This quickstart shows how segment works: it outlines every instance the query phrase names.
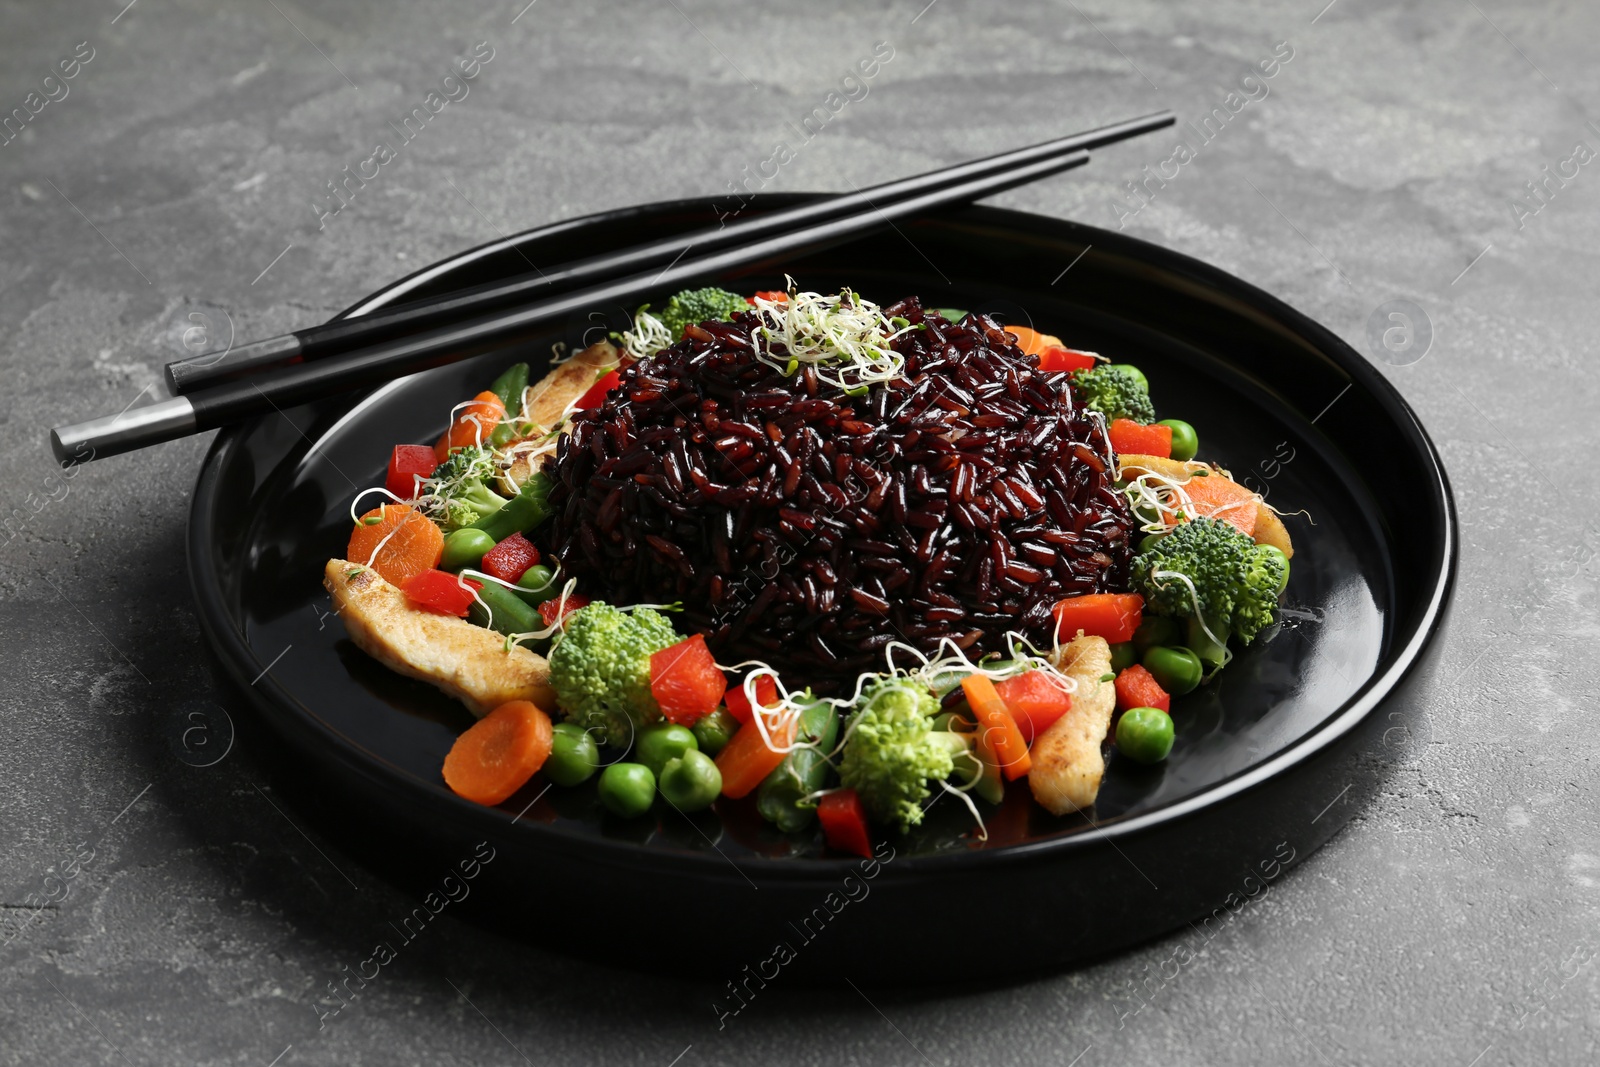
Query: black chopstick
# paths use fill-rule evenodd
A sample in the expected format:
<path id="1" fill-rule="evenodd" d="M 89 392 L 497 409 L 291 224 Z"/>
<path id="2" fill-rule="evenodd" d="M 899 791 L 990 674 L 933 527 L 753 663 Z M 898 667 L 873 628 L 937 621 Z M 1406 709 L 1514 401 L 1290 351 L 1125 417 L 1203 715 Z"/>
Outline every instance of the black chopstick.
<path id="1" fill-rule="evenodd" d="M 243 345 L 223 353 L 207 353 L 166 364 L 167 381 L 176 395 L 276 367 L 323 358 L 565 291 L 672 263 L 692 251 L 701 256 L 876 207 L 1077 151 L 1093 149 L 1173 124 L 1172 112 L 1161 112 L 821 200 L 740 218 L 722 224 L 519 275 L 507 281 L 488 284 Z"/>
<path id="2" fill-rule="evenodd" d="M 50 431 L 52 448 L 59 462 L 66 466 L 142 448 L 531 340 L 551 321 L 601 305 L 628 304 L 654 294 L 738 268 L 759 269 L 778 265 L 783 258 L 841 243 L 908 217 L 997 193 L 1087 163 L 1088 153 L 1080 152 L 985 176 L 713 254 L 685 260 L 660 271 L 646 272 L 547 298 L 524 307 L 505 310 L 391 339 L 351 352 L 224 383 L 122 413 Z"/>

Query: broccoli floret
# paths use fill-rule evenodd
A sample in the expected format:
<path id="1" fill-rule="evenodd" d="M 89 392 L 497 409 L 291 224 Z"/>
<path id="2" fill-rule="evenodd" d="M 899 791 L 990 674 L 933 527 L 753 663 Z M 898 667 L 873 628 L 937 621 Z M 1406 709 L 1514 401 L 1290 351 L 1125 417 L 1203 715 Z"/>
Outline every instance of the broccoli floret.
<path id="1" fill-rule="evenodd" d="M 1144 382 L 1120 367 L 1104 364 L 1089 369 L 1073 372 L 1071 379 L 1086 407 L 1100 412 L 1108 419 L 1126 418 L 1141 423 L 1149 423 L 1155 420 L 1155 411 Z"/>
<path id="2" fill-rule="evenodd" d="M 1257 543 L 1230 524 L 1202 516 L 1179 525 L 1134 556 L 1132 586 L 1145 597 L 1147 610 L 1163 615 L 1194 619 L 1198 602 L 1199 616 L 1216 637 L 1224 641 L 1231 634 L 1248 643 L 1273 620 L 1277 599 L 1288 573 L 1282 552 Z M 1187 583 L 1174 575 L 1187 577 Z"/>
<path id="3" fill-rule="evenodd" d="M 863 692 L 850 721 L 839 775 L 843 785 L 856 791 L 870 816 L 902 831 L 922 821 L 924 800 L 929 796 L 928 780 L 942 781 L 953 772 L 952 750 L 948 738 L 933 730 L 933 717 L 939 713 L 939 704 L 927 687 L 904 677 L 888 676 L 869 685 Z"/>
<path id="4" fill-rule="evenodd" d="M 737 312 L 750 310 L 750 305 L 743 296 L 715 287 L 694 290 L 685 290 L 671 297 L 657 317 L 671 333 L 674 341 L 681 340 L 687 325 L 710 321 L 728 320 Z"/>
<path id="5" fill-rule="evenodd" d="M 503 507 L 507 500 L 489 486 L 496 473 L 493 452 L 478 446 L 466 446 L 455 449 L 449 459 L 430 476 L 434 486 L 432 494 L 438 501 L 436 518 L 442 519 L 446 526 L 453 529 L 471 524 Z"/>
<path id="6" fill-rule="evenodd" d="M 660 709 L 650 689 L 650 655 L 681 640 L 666 617 L 647 607 L 625 611 L 598 600 L 566 616 L 563 633 L 549 655 L 550 681 L 566 719 L 586 730 L 595 729 L 606 743 L 627 745 L 641 728 L 660 719 Z"/>

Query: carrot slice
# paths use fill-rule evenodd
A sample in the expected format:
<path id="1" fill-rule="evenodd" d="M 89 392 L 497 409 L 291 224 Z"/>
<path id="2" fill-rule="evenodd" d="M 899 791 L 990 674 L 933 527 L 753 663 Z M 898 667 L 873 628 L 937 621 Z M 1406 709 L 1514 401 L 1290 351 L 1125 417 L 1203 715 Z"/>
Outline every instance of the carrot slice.
<path id="1" fill-rule="evenodd" d="M 542 766 L 552 750 L 553 727 L 547 714 L 529 701 L 517 700 L 500 705 L 458 737 L 444 761 L 443 776 L 448 786 L 460 796 L 484 805 L 497 805 L 519 790 Z"/>
<path id="2" fill-rule="evenodd" d="M 499 396 L 491 391 L 485 391 L 480 393 L 469 403 L 458 412 L 451 426 L 434 446 L 435 456 L 441 464 L 448 459 L 451 449 L 488 442 L 496 426 L 505 419 L 506 413 L 504 403 Z"/>
<path id="3" fill-rule="evenodd" d="M 962 686 L 968 702 L 984 735 L 985 740 L 996 756 L 1007 780 L 1013 780 L 1026 774 L 1031 768 L 1031 759 L 1026 742 L 1016 722 L 1010 714 L 991 680 L 984 675 L 975 674 L 963 679 Z"/>
<path id="4" fill-rule="evenodd" d="M 1016 325 L 1005 325 L 1003 330 L 1017 339 L 1017 345 L 1026 354 L 1038 355 L 1047 347 L 1058 347 L 1053 338 L 1047 341 L 1046 336 L 1030 328 Z"/>
<path id="5" fill-rule="evenodd" d="M 1225 477 L 1214 473 L 1208 476 L 1191 476 L 1183 487 L 1199 514 L 1227 522 L 1249 537 L 1254 537 L 1259 502 L 1253 492 Z"/>
<path id="6" fill-rule="evenodd" d="M 345 557 L 354 563 L 369 565 L 391 584 L 401 586 L 418 574 L 437 567 L 442 555 L 443 536 L 438 527 L 421 513 L 408 505 L 385 504 L 368 512 L 354 525 Z"/>
<path id="7" fill-rule="evenodd" d="M 1070 597 L 1057 603 L 1053 609 L 1057 625 L 1057 637 L 1064 641 L 1071 641 L 1080 631 L 1089 636 L 1100 636 L 1113 645 L 1131 640 L 1142 619 L 1143 598 L 1137 594 L 1099 593 Z"/>
<path id="8" fill-rule="evenodd" d="M 756 721 L 744 723 L 714 760 L 722 775 L 724 795 L 737 799 L 751 792 L 782 763 L 787 753 L 770 748 L 759 730 Z M 774 744 L 786 749 L 793 740 L 799 716 L 792 713 L 775 722 L 772 715 L 764 715 L 763 720 Z"/>

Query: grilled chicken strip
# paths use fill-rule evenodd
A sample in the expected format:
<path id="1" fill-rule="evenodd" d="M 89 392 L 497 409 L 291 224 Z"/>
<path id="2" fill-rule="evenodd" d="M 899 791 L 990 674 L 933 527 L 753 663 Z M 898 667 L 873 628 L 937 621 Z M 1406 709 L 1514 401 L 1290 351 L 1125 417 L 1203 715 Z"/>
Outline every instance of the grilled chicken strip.
<path id="1" fill-rule="evenodd" d="M 1027 780 L 1034 797 L 1044 808 L 1058 815 L 1089 808 L 1094 804 L 1105 768 L 1101 750 L 1116 703 L 1113 682 L 1105 680 L 1111 673 L 1110 645 L 1099 636 L 1079 636 L 1062 646 L 1054 665 L 1076 682 L 1071 709 L 1036 739 L 1031 750 L 1032 764 Z"/>
<path id="2" fill-rule="evenodd" d="M 519 645 L 507 651 L 502 635 L 461 619 L 412 607 L 400 590 L 370 568 L 337 558 L 326 564 L 324 585 L 351 639 L 362 650 L 397 673 L 432 684 L 480 717 L 509 700 L 528 700 L 545 709 L 555 708 L 546 659 Z"/>
<path id="3" fill-rule="evenodd" d="M 524 393 L 524 413 L 526 420 L 534 425 L 534 431 L 527 437 L 506 447 L 511 462 L 501 476 L 503 488 L 513 496 L 528 478 L 555 455 L 555 433 L 562 427 L 568 406 L 585 394 L 604 373 L 619 366 L 621 351 L 607 341 L 601 341 L 578 353 L 569 360 L 553 368 L 539 382 L 531 384 Z"/>

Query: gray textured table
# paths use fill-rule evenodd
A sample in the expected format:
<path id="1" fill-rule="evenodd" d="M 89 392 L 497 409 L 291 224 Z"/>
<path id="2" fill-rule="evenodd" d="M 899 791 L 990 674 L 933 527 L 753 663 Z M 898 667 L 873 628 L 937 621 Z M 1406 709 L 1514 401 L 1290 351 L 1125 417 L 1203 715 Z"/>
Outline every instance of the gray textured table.
<path id="1" fill-rule="evenodd" d="M 569 0 L 354 3 L 75 0 L 3 8 L 0 173 L 3 500 L 4 744 L 0 746 L 0 1062 L 21 1064 L 708 1063 L 1424 1063 L 1456 1066 L 1595 1062 L 1600 1006 L 1600 825 L 1592 795 L 1599 746 L 1585 699 L 1596 686 L 1595 465 L 1548 458 L 1595 442 L 1595 248 L 1600 245 L 1600 174 L 1585 165 L 1600 142 L 1600 68 L 1591 57 L 1600 17 L 1590 5 L 1476 0 L 1170 4 L 912 3 L 753 6 L 686 0 L 592 8 Z M 183 569 L 183 523 L 203 438 L 57 475 L 44 446 L 48 426 L 152 399 L 162 361 L 235 331 L 242 340 L 313 323 L 412 268 L 506 232 L 631 202 L 752 188 L 843 189 L 1164 105 L 1196 125 L 1102 153 L 1089 169 L 1002 197 L 1004 204 L 1116 226 L 1232 270 L 1324 321 L 1378 361 L 1431 428 L 1456 481 L 1464 536 L 1462 583 L 1420 743 L 1343 833 L 1210 940 L 1178 935 L 1055 978 L 965 996 L 771 990 L 720 1032 L 708 1005 L 717 991 L 578 964 L 509 944 L 445 917 L 339 1014 L 319 1021 L 318 997 L 364 955 L 378 921 L 411 905 L 291 811 L 281 810 L 249 744 L 206 768 L 180 742 L 211 691 Z M 1421 308 L 1433 340 L 1370 346 L 1368 318 L 1392 298 Z M 493 54 L 466 83 L 445 77 L 481 41 Z M 893 51 L 871 80 L 842 81 L 880 42 Z M 835 113 L 803 144 L 795 126 L 833 93 Z M 346 169 L 376 175 L 336 202 L 328 188 Z M 440 93 L 406 141 L 396 124 Z"/>

